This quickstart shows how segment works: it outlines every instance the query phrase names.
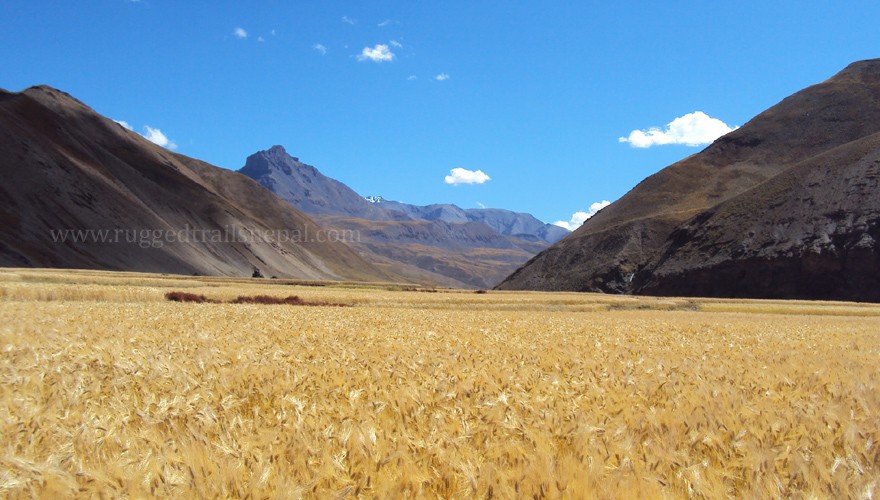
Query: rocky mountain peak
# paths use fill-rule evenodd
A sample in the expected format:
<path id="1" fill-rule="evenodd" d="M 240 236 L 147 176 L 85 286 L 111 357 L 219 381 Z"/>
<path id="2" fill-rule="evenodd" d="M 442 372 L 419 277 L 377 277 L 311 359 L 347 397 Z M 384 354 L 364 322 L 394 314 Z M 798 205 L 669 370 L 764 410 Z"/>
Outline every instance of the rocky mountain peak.
<path id="1" fill-rule="evenodd" d="M 265 151 L 261 152 L 266 156 L 270 158 L 282 160 L 293 160 L 295 163 L 300 161 L 298 157 L 294 157 L 288 154 L 284 147 L 280 145 L 275 145 Z"/>
<path id="2" fill-rule="evenodd" d="M 245 166 L 241 169 L 243 173 L 254 178 L 258 176 L 270 175 L 274 172 L 280 172 L 286 175 L 291 175 L 294 170 L 309 170 L 310 167 L 300 162 L 299 158 L 291 156 L 287 153 L 284 147 L 276 144 L 267 150 L 259 151 L 249 156 L 246 160 Z"/>

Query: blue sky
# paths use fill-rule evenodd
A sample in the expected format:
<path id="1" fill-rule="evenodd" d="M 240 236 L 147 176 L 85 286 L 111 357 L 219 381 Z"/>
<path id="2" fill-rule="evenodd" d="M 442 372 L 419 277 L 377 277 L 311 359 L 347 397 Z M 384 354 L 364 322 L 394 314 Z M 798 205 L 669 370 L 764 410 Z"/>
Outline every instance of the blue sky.
<path id="1" fill-rule="evenodd" d="M 673 144 L 642 148 L 618 140 L 636 130 L 664 127 L 678 117 L 685 135 L 720 126 L 692 113 L 699 112 L 730 126 L 739 125 L 795 91 L 826 79 L 851 62 L 880 56 L 880 5 L 876 2 L 523 2 L 503 1 L 413 2 L 93 0 L 70 2 L 4 0 L 0 5 L 0 87 L 15 91 L 43 82 L 68 92 L 106 116 L 129 123 L 139 133 L 158 130 L 182 153 L 225 168 L 240 169 L 249 154 L 276 144 L 361 193 L 418 204 L 449 202 L 467 208 L 483 205 L 528 212 L 547 222 L 567 219 L 597 202 L 618 199 L 643 178 L 703 147 Z M 446 178 L 483 180 L 482 184 L 447 184 Z M 451 170 L 464 168 L 464 178 Z"/>

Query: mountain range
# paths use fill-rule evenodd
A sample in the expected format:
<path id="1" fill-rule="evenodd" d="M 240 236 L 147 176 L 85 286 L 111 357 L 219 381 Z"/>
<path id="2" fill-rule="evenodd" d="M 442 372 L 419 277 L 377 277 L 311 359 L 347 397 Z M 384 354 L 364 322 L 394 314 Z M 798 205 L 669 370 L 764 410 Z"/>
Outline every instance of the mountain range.
<path id="1" fill-rule="evenodd" d="M 855 62 L 826 81 L 797 92 L 704 149 L 648 177 L 620 199 L 600 211 L 570 235 L 537 255 L 498 286 L 502 289 L 563 290 L 662 295 L 880 301 L 880 89 L 880 59 Z"/>
<path id="2" fill-rule="evenodd" d="M 454 287 L 487 288 L 495 285 L 539 251 L 567 235 L 568 230 L 540 221 L 528 214 L 499 209 L 463 209 L 451 204 L 420 206 L 385 200 L 377 196 L 363 197 L 341 182 L 324 175 L 317 169 L 288 154 L 281 145 L 250 155 L 239 172 L 252 178 L 323 225 L 358 235 L 358 240 L 351 243 L 365 259 L 389 274 L 394 274 L 407 281 L 428 282 Z"/>
<path id="3" fill-rule="evenodd" d="M 381 197 L 368 197 L 374 199 L 373 203 L 387 210 L 403 213 L 414 220 L 439 220 L 447 222 L 481 222 L 503 235 L 539 242 L 555 243 L 569 234 L 568 230 L 552 224 L 545 223 L 526 213 L 513 212 L 508 210 L 489 208 L 463 209 L 451 204 L 433 204 L 425 206 L 420 206 L 387 200 Z"/>
<path id="4" fill-rule="evenodd" d="M 0 92 L 0 266 L 80 268 L 235 276 L 263 275 L 318 280 L 388 281 L 462 287 L 537 290 L 562 290 L 655 295 L 880 301 L 880 103 L 880 59 L 855 62 L 827 80 L 796 93 L 696 153 L 655 173 L 570 233 L 525 214 L 496 209 L 465 209 L 447 204 L 419 206 L 360 195 L 275 146 L 251 155 L 238 173 L 166 150 L 57 89 L 40 85 L 21 92 Z M 352 238 L 327 238 L 334 233 Z"/>

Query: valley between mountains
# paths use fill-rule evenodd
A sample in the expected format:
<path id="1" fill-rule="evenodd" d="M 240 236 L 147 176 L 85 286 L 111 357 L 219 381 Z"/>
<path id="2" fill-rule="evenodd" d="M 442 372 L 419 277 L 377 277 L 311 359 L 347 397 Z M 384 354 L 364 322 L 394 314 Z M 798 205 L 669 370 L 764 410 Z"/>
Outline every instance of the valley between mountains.
<path id="1" fill-rule="evenodd" d="M 498 209 L 463 209 L 451 204 L 420 206 L 385 200 L 376 196 L 365 198 L 337 180 L 326 177 L 315 168 L 288 154 L 281 145 L 251 155 L 239 172 L 252 178 L 290 204 L 306 213 L 323 226 L 343 230 L 345 234 L 357 235 L 357 241 L 350 242 L 363 258 L 390 275 L 409 281 L 433 283 L 448 287 L 491 288 L 541 250 L 568 234 L 563 228 L 542 222 L 527 214 Z"/>
<path id="2" fill-rule="evenodd" d="M 653 295 L 880 301 L 880 97 L 880 59 L 855 62 L 827 80 L 795 93 L 705 148 L 647 178 L 572 233 L 526 214 L 500 209 L 463 209 L 449 203 L 420 206 L 360 194 L 277 146 L 250 155 L 237 173 L 159 147 L 59 90 L 42 85 L 19 92 L 0 91 L 0 224 L 0 266 L 70 268 L 229 276 L 263 275 L 297 279 L 390 282 L 457 288 L 596 292 Z M 302 234 L 343 234 L 345 238 L 296 241 L 271 238 L 280 230 Z M 216 238 L 168 238 L 184 229 L 223 235 Z M 64 235 L 87 231 L 71 239 Z"/>

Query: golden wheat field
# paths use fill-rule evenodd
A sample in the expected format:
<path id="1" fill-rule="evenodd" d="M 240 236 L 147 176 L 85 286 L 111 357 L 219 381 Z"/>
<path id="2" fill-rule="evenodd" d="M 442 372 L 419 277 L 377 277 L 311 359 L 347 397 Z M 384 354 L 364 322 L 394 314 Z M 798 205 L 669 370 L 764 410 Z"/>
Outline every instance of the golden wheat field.
<path id="1" fill-rule="evenodd" d="M 476 498 L 876 497 L 880 485 L 880 306 L 842 303 L 668 299 L 575 294 L 439 291 L 428 293 L 385 285 L 325 284 L 74 271 L 0 270 L 0 497 L 26 497 Z M 216 300 L 259 294 L 347 304 L 351 307 L 177 303 L 164 300 L 168 291 L 199 293 Z"/>

